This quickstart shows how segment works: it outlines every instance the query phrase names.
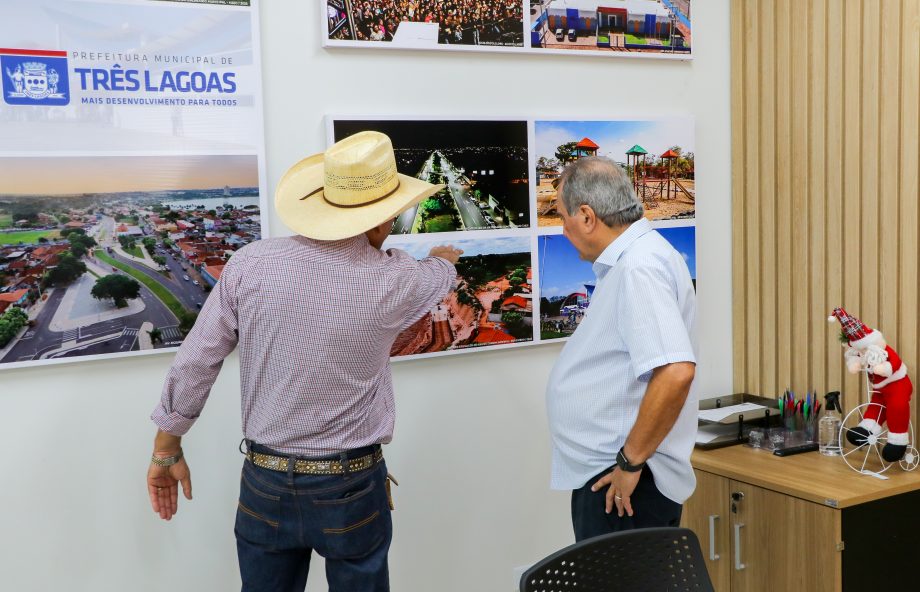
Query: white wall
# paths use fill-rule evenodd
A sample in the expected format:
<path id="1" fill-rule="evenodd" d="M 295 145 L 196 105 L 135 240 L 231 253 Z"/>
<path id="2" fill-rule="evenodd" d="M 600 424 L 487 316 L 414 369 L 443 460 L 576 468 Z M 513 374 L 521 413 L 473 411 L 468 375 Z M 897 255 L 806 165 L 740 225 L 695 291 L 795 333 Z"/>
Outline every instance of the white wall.
<path id="1" fill-rule="evenodd" d="M 195 497 L 171 523 L 162 523 L 149 509 L 143 482 L 154 429 L 147 417 L 157 399 L 171 356 L 166 355 L 0 372 L 3 450 L 0 454 L 0 588 L 9 591 L 225 591 L 239 588 L 232 528 L 239 466 L 238 358 L 229 359 L 201 419 L 186 439 L 185 448 L 193 473 Z M 456 116 L 476 115 L 563 116 L 600 119 L 622 115 L 693 114 L 697 119 L 698 267 L 702 353 L 699 377 L 703 395 L 725 394 L 731 390 L 729 43 L 728 0 L 699 1 L 694 4 L 694 62 L 620 60 L 570 56 L 530 56 L 321 49 L 315 0 L 266 0 L 261 8 L 268 170 L 271 191 L 289 163 L 324 147 L 322 116 L 330 110 L 341 114 Z M 515 350 L 400 363 L 394 369 L 398 408 L 396 440 L 386 451 L 389 465 L 402 484 L 396 491 L 395 538 L 391 558 L 394 591 L 512 591 L 512 570 L 571 542 L 567 494 L 548 492 L 549 446 L 543 402 L 545 380 L 560 346 L 544 345 Z M 315 561 L 309 590 L 325 590 L 320 564 Z M 286 232 L 274 214 L 270 220 L 272 233 Z"/>

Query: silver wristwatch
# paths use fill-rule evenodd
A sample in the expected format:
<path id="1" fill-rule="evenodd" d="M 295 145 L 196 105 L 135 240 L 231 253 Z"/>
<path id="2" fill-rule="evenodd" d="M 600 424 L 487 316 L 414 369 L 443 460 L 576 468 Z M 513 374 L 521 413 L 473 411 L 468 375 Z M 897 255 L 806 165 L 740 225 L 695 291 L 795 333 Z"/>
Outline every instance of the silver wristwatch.
<path id="1" fill-rule="evenodd" d="M 153 454 L 151 458 L 151 463 L 157 466 L 167 467 L 175 464 L 183 457 L 183 453 L 181 447 L 178 454 L 173 456 L 162 458 L 157 457 Z"/>

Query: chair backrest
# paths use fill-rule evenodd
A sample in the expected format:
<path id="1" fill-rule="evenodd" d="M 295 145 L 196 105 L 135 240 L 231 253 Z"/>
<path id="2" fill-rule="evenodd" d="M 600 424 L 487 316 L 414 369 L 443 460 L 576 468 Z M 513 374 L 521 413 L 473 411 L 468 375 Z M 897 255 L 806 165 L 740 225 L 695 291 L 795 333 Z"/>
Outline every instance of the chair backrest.
<path id="1" fill-rule="evenodd" d="M 624 531 L 584 540 L 551 555 L 525 572 L 520 581 L 520 592 L 668 592 L 675 591 L 714 592 L 696 534 L 685 528 L 650 528 Z"/>

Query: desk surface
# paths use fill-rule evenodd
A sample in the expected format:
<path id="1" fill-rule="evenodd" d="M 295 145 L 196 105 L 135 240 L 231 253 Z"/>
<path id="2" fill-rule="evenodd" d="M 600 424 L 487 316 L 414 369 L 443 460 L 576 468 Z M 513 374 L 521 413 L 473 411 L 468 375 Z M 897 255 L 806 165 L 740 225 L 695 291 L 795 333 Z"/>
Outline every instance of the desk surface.
<path id="1" fill-rule="evenodd" d="M 778 457 L 766 451 L 753 449 L 743 444 L 711 450 L 694 450 L 691 459 L 693 466 L 697 469 L 833 507 L 844 508 L 920 489 L 920 468 L 911 472 L 905 472 L 896 464 L 883 473 L 890 478 L 883 481 L 871 476 L 858 474 L 847 466 L 840 458 L 828 457 L 812 452 L 785 457 Z"/>

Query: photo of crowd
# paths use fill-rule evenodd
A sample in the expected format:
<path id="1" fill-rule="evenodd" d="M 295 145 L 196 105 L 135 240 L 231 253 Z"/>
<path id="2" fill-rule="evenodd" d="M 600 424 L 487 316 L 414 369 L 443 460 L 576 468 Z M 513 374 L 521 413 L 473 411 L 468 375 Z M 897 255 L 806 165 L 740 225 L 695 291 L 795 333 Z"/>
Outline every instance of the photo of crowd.
<path id="1" fill-rule="evenodd" d="M 426 24 L 433 34 L 436 29 L 437 44 L 487 45 L 523 47 L 523 3 L 519 0 L 354 0 L 348 4 L 338 0 L 326 0 L 329 16 L 328 39 L 358 41 L 399 42 L 400 27 L 405 23 L 419 23 L 411 27 L 426 29 Z M 413 31 L 410 35 L 414 37 L 424 36 L 423 32 Z M 347 23 L 341 22 L 341 15 L 347 19 Z"/>

